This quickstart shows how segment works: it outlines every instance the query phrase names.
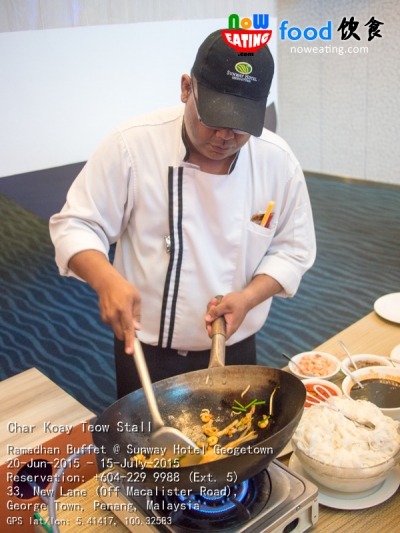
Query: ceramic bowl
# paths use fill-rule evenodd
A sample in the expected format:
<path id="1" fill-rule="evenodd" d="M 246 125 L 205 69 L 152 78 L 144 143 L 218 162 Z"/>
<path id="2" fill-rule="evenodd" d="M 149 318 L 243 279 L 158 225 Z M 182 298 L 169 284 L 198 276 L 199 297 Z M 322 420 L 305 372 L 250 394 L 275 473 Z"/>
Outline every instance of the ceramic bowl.
<path id="1" fill-rule="evenodd" d="M 393 368 L 392 364 L 389 360 L 384 357 L 378 355 L 366 354 L 358 354 L 356 355 L 352 355 L 352 358 L 357 365 L 358 369 L 366 367 L 365 363 L 375 363 L 367 366 L 388 366 Z M 345 369 L 349 368 L 352 373 L 354 370 L 350 358 L 347 358 L 342 361 L 341 364 Z"/>
<path id="2" fill-rule="evenodd" d="M 304 357 L 310 356 L 314 359 L 317 355 L 323 358 L 328 365 L 329 362 L 332 366 L 332 370 L 328 371 L 322 375 L 316 375 L 312 378 L 326 379 L 330 379 L 338 373 L 340 369 L 340 363 L 338 359 L 332 355 L 324 352 L 311 351 L 298 354 L 292 357 L 292 360 L 299 364 L 300 364 Z M 289 362 L 289 370 L 295 375 L 301 379 L 309 378 L 312 377 L 301 373 L 299 369 L 291 362 Z"/>
<path id="3" fill-rule="evenodd" d="M 396 420 L 400 420 L 400 372 L 400 368 L 397 368 L 385 366 L 376 366 L 374 367 L 369 367 L 357 370 L 352 374 L 356 377 L 363 383 L 365 381 L 369 379 L 390 380 L 399 383 L 399 386 L 395 386 L 394 393 L 396 398 L 398 396 L 398 406 L 394 407 L 382 407 L 379 405 L 382 392 L 378 393 L 376 396 L 365 393 L 365 397 L 359 398 L 367 400 L 375 404 L 381 409 L 382 413 Z M 351 398 L 350 392 L 355 383 L 349 376 L 344 379 L 342 385 L 342 389 L 345 396 Z"/>
<path id="4" fill-rule="evenodd" d="M 314 378 L 303 379 L 302 382 L 306 388 L 307 392 L 307 396 L 305 406 L 307 408 L 314 404 L 326 401 L 326 397 L 333 396 L 342 397 L 342 390 L 336 385 L 326 380 Z"/>
<path id="5" fill-rule="evenodd" d="M 373 466 L 365 467 L 345 468 L 326 464 L 313 458 L 302 451 L 297 447 L 295 441 L 291 440 L 293 450 L 305 471 L 316 481 L 322 485 L 332 490 L 349 493 L 355 493 L 368 491 L 383 482 L 397 465 L 400 458 L 400 450 L 391 458 L 386 460 L 379 464 Z"/>

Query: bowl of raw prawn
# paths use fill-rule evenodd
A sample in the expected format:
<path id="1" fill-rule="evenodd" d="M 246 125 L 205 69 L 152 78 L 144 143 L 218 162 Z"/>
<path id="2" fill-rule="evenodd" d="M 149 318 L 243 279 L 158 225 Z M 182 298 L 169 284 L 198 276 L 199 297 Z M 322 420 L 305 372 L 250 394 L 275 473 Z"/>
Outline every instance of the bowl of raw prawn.
<path id="1" fill-rule="evenodd" d="M 292 357 L 292 360 L 300 366 L 301 370 L 291 362 L 289 362 L 289 370 L 295 375 L 301 379 L 310 378 L 310 377 L 321 378 L 328 380 L 335 376 L 340 371 L 340 363 L 338 359 L 332 355 L 324 352 L 310 351 L 312 352 L 303 352 Z M 312 376 L 306 374 L 312 374 Z"/>

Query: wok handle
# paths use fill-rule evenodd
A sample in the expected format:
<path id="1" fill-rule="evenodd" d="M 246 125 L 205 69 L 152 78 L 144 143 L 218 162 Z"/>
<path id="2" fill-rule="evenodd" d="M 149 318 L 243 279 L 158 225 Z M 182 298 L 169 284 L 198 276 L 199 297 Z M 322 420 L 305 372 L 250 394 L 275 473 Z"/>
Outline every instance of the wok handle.
<path id="1" fill-rule="evenodd" d="M 139 339 L 135 336 L 134 343 L 134 352 L 133 357 L 148 404 L 152 420 L 153 426 L 152 431 L 154 432 L 164 426 L 164 423 L 161 417 L 153 389 L 147 365 Z"/>
<path id="2" fill-rule="evenodd" d="M 226 330 L 226 322 L 224 316 L 221 316 L 214 320 L 212 324 L 212 344 L 209 363 L 208 368 L 221 367 L 225 367 L 225 352 Z M 223 296 L 220 295 L 216 296 L 219 304 L 223 297 Z"/>

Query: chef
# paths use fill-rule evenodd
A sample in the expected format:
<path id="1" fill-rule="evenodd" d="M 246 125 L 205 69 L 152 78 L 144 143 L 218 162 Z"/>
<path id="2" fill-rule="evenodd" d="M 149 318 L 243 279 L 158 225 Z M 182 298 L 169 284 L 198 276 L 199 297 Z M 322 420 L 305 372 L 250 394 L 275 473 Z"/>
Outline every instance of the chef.
<path id="1" fill-rule="evenodd" d="M 303 174 L 296 158 L 283 140 L 263 127 L 267 99 L 274 71 L 273 59 L 267 45 L 243 60 L 234 49 L 226 45 L 219 30 L 206 38 L 199 49 L 190 75 L 184 74 L 181 79 L 181 105 L 134 118 L 116 128 L 100 144 L 72 185 L 62 211 L 50 219 L 50 232 L 56 251 L 56 262 L 62 275 L 74 276 L 89 283 L 98 294 L 101 317 L 114 330 L 118 398 L 141 387 L 132 358 L 134 335 L 141 339 L 152 381 L 207 367 L 209 358 L 211 322 L 223 314 L 227 324 L 226 364 L 256 364 L 255 335 L 267 318 L 273 296 L 290 297 L 296 293 L 302 276 L 313 265 L 316 249 L 311 207 Z M 113 266 L 108 259 L 109 245 L 117 242 Z M 219 304 L 214 297 L 218 294 L 225 295 Z"/>

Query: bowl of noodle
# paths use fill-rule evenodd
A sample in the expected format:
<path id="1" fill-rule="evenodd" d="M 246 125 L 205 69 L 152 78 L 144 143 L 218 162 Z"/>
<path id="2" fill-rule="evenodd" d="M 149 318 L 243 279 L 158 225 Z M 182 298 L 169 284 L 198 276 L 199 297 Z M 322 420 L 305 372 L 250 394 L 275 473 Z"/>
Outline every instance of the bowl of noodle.
<path id="1" fill-rule="evenodd" d="M 361 493 L 372 489 L 383 482 L 397 465 L 400 459 L 400 436 L 399 429 L 400 423 L 384 415 L 378 407 L 367 401 L 356 401 L 345 398 L 332 398 L 330 402 L 342 412 L 333 410 L 324 404 L 316 405 L 306 409 L 292 439 L 292 448 L 303 468 L 316 482 L 331 490 L 349 493 Z M 371 421 L 375 426 L 375 430 L 368 429 L 344 417 L 343 412 L 360 422 Z"/>

